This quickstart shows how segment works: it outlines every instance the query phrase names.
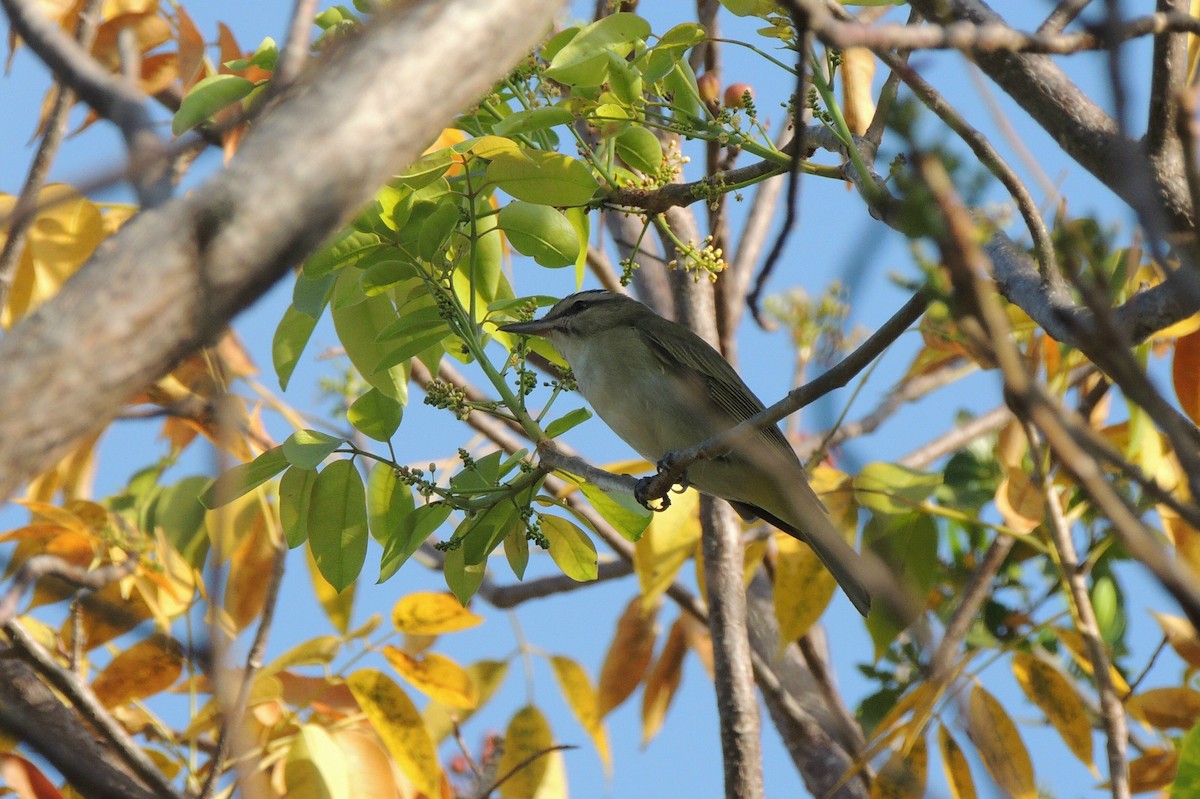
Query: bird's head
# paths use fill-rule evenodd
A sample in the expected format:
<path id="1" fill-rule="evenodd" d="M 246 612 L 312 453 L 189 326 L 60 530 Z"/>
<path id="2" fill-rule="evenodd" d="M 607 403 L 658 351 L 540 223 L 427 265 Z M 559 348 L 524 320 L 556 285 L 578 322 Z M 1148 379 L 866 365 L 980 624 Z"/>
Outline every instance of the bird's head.
<path id="1" fill-rule="evenodd" d="M 622 326 L 634 326 L 654 313 L 641 303 L 625 295 L 605 290 L 589 290 L 570 295 L 559 301 L 541 319 L 504 325 L 498 328 L 505 332 L 546 337 L 552 341 L 567 339 L 584 339 Z"/>

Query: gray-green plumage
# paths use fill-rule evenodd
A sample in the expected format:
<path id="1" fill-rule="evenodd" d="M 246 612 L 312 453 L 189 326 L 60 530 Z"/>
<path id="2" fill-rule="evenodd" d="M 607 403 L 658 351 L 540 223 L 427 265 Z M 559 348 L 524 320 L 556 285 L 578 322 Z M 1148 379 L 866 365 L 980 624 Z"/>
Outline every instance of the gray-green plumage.
<path id="1" fill-rule="evenodd" d="M 762 411 L 764 406 L 726 360 L 697 334 L 658 315 L 634 299 L 607 291 L 586 291 L 560 300 L 541 320 L 503 326 L 506 331 L 546 337 L 571 366 L 581 393 L 608 426 L 645 458 L 656 463 L 669 452 L 687 449 Z M 771 425 L 723 457 L 694 463 L 687 471 L 688 481 L 701 492 L 730 501 L 744 518 L 760 517 L 810 545 L 858 609 L 866 615 L 871 599 L 861 579 L 861 557 L 844 540 L 808 482 L 802 465 L 777 426 Z"/>

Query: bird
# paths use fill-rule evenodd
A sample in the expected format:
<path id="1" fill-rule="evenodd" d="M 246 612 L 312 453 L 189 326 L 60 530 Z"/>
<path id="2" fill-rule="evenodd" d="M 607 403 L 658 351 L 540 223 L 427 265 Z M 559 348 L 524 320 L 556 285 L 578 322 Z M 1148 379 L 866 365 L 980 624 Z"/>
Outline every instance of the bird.
<path id="1" fill-rule="evenodd" d="M 660 463 L 668 453 L 683 451 L 728 429 L 764 410 L 764 405 L 719 352 L 689 328 L 665 318 L 631 296 L 606 290 L 587 290 L 564 297 L 539 319 L 502 325 L 499 329 L 511 334 L 540 336 L 548 340 L 570 367 L 580 393 L 611 430 L 651 463 Z M 866 616 L 872 601 L 864 582 L 863 558 L 844 539 L 810 485 L 802 463 L 776 424 L 766 426 L 756 435 L 742 438 L 728 454 L 690 464 L 685 481 L 703 494 L 727 500 L 745 520 L 758 518 L 810 545 L 858 611 Z"/>

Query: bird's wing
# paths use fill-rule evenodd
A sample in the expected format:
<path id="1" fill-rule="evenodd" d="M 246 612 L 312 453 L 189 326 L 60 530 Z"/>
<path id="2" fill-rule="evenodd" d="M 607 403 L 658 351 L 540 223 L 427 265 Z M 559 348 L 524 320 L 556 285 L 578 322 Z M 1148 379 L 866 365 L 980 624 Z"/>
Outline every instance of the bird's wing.
<path id="1" fill-rule="evenodd" d="M 650 349 L 668 368 L 677 369 L 679 365 L 693 369 L 702 376 L 708 396 L 722 412 L 730 418 L 731 426 L 764 410 L 764 405 L 748 387 L 729 363 L 709 344 L 686 328 L 679 327 L 691 340 L 680 336 L 680 330 L 671 336 L 658 336 L 653 328 L 639 326 L 638 331 L 646 341 Z M 794 456 L 794 451 L 776 425 L 772 424 L 763 428 L 761 434 L 769 443 Z"/>

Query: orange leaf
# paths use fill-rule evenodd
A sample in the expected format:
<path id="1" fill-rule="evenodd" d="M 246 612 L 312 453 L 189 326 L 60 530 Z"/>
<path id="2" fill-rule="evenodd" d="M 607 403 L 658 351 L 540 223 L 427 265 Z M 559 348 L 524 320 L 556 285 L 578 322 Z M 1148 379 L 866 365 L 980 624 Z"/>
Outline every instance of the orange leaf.
<path id="1" fill-rule="evenodd" d="M 1083 763 L 1094 769 L 1092 727 L 1081 699 L 1069 680 L 1055 667 L 1026 652 L 1018 652 L 1013 658 L 1013 669 L 1016 679 L 1028 698 L 1043 712 L 1070 749 Z"/>
<path id="2" fill-rule="evenodd" d="M 607 775 L 611 776 L 611 760 L 607 734 L 600 715 L 597 694 L 586 672 L 580 664 L 570 658 L 562 656 L 552 656 L 550 660 L 556 679 L 567 703 L 573 713 L 592 739 Z"/>
<path id="3" fill-rule="evenodd" d="M 169 688 L 181 676 L 183 664 L 182 646 L 174 639 L 160 634 L 156 634 L 119 654 L 101 671 L 92 684 L 92 689 L 99 701 L 107 707 L 113 707 L 154 695 Z"/>
<path id="4" fill-rule="evenodd" d="M 840 73 L 842 77 L 843 111 L 846 122 L 851 132 L 859 136 L 865 134 L 875 113 L 875 106 L 872 94 L 872 83 L 875 71 L 875 58 L 870 49 L 859 47 L 850 47 L 842 51 L 842 66 Z"/>
<path id="5" fill-rule="evenodd" d="M 112 71 L 117 71 L 121 64 L 121 58 L 118 40 L 123 31 L 129 30 L 133 33 L 136 49 L 139 54 L 145 54 L 171 39 L 171 30 L 166 20 L 152 12 L 150 13 L 124 13 L 107 20 L 100 25 L 92 49 L 93 56 Z"/>
<path id="6" fill-rule="evenodd" d="M 345 759 L 347 772 L 352 775 L 352 796 L 356 799 L 394 799 L 398 793 L 397 783 L 392 771 L 391 760 L 377 736 L 364 729 L 343 727 L 332 731 L 331 736 Z"/>
<path id="7" fill-rule="evenodd" d="M 466 667 L 466 671 L 476 689 L 477 701 L 475 708 L 455 708 L 436 701 L 430 702 L 423 712 L 426 728 L 436 744 L 452 733 L 455 723 L 462 724 L 487 703 L 503 681 L 509 665 L 504 661 L 488 660 L 481 660 Z"/>
<path id="8" fill-rule="evenodd" d="M 943 767 L 950 791 L 951 799 L 976 799 L 976 793 L 968 762 L 961 748 L 944 725 L 939 725 L 939 745 Z"/>
<path id="9" fill-rule="evenodd" d="M 984 764 L 1003 794 L 1018 799 L 1036 799 L 1037 793 L 1032 764 L 1027 750 L 1015 725 L 1001 704 L 981 686 L 976 685 L 971 692 L 968 705 L 967 725 L 970 738 L 975 744 Z"/>
<path id="10" fill-rule="evenodd" d="M 499 786 L 500 794 L 507 799 L 528 799 L 537 793 L 549 769 L 549 762 L 544 753 L 554 745 L 553 735 L 545 718 L 537 708 L 530 705 L 519 710 L 510 721 L 504 737 L 504 747 L 497 769 L 498 776 L 513 774 Z"/>
<path id="11" fill-rule="evenodd" d="M 1 754 L 0 759 L 0 773 L 4 786 L 21 799 L 62 799 L 62 795 L 49 779 L 31 762 L 16 754 Z"/>
<path id="12" fill-rule="evenodd" d="M 1044 514 L 1044 498 L 1042 490 L 1030 481 L 1028 473 L 1019 468 L 1008 468 L 995 494 L 995 503 L 1007 526 L 1017 533 L 1029 533 L 1041 525 Z"/>
<path id="13" fill-rule="evenodd" d="M 1151 611 L 1151 615 L 1156 619 L 1162 629 L 1167 641 L 1180 657 L 1192 667 L 1200 667 L 1200 637 L 1191 622 L 1184 618 Z"/>
<path id="14" fill-rule="evenodd" d="M 1177 751 L 1160 748 L 1151 748 L 1139 757 L 1129 761 L 1130 793 L 1143 793 L 1167 788 L 1174 781 L 1178 767 L 1178 755 Z"/>
<path id="15" fill-rule="evenodd" d="M 681 681 L 683 660 L 687 650 L 687 633 L 683 617 L 675 621 L 671 627 L 657 661 L 647 677 L 643 695 L 642 712 L 642 742 L 644 747 L 655 736 L 661 727 L 669 707 Z"/>
<path id="16" fill-rule="evenodd" d="M 1190 730 L 1200 719 L 1200 692 L 1186 687 L 1168 687 L 1149 690 L 1128 699 L 1125 705 L 1132 716 L 1156 728 Z"/>
<path id="17" fill-rule="evenodd" d="M 627 699 L 641 681 L 646 672 L 653 654 L 656 637 L 656 623 L 657 606 L 646 612 L 640 597 L 636 597 L 625 609 L 618 621 L 614 638 L 606 655 L 599 681 L 599 698 L 600 716 L 605 716 Z"/>
<path id="18" fill-rule="evenodd" d="M 391 645 L 384 647 L 382 651 L 389 662 L 406 681 L 433 699 L 456 708 L 474 708 L 479 700 L 475 686 L 466 670 L 449 658 L 436 653 L 428 653 L 421 657 L 414 657 Z"/>
<path id="19" fill-rule="evenodd" d="M 1181 407 L 1195 423 L 1200 423 L 1200 331 L 1196 331 L 1177 339 L 1172 363 L 1172 373 L 1174 389 Z"/>
<path id="20" fill-rule="evenodd" d="M 411 635 L 434 635 L 472 628 L 482 623 L 484 618 L 465 609 L 459 601 L 449 593 L 441 592 L 417 592 L 401 598 L 392 609 L 392 621 L 398 631 Z"/>
<path id="21" fill-rule="evenodd" d="M 201 70 L 204 59 L 205 45 L 203 37 L 191 18 L 181 6 L 176 6 L 175 10 L 178 27 L 177 41 L 178 51 L 178 73 L 183 82 L 185 91 L 191 88 L 202 75 Z"/>
<path id="22" fill-rule="evenodd" d="M 260 489 L 246 495 L 251 499 L 232 520 L 232 531 L 238 544 L 230 560 L 228 576 L 224 598 L 224 607 L 237 629 L 243 629 L 258 616 L 264 605 L 269 581 L 266 577 L 271 573 L 279 544 L 272 536 L 259 497 Z"/>

